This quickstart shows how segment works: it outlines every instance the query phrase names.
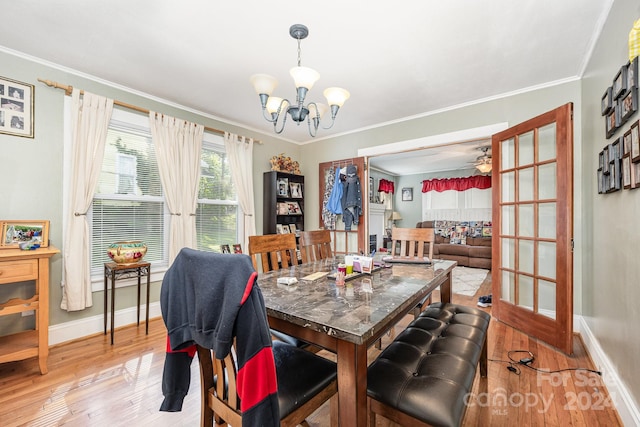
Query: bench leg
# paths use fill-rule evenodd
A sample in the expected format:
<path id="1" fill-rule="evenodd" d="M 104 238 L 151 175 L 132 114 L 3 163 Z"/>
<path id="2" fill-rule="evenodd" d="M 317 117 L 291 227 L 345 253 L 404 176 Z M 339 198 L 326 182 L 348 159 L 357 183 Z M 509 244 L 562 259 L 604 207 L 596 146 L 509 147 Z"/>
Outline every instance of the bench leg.
<path id="1" fill-rule="evenodd" d="M 480 376 L 483 378 L 487 378 L 488 358 L 488 351 L 487 347 L 488 337 L 488 330 L 485 336 L 485 337 L 479 361 L 480 372 Z"/>

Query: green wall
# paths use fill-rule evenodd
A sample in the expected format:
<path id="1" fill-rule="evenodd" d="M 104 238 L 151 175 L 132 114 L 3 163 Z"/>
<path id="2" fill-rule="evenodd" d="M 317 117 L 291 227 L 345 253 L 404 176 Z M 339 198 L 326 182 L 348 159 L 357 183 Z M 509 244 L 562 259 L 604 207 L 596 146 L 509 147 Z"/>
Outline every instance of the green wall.
<path id="1" fill-rule="evenodd" d="M 0 172 L 0 190 L 3 200 L 0 204 L 0 219 L 46 219 L 50 221 L 50 242 L 62 250 L 63 168 L 63 119 L 64 91 L 48 87 L 36 79 L 41 78 L 72 86 L 134 105 L 188 120 L 214 128 L 225 130 L 264 141 L 264 145 L 254 145 L 254 185 L 256 196 L 256 222 L 258 234 L 262 232 L 262 173 L 270 169 L 269 159 L 275 154 L 284 152 L 295 158 L 299 157 L 300 146 L 283 141 L 272 136 L 229 125 L 187 109 L 165 103 L 137 93 L 79 76 L 57 66 L 36 62 L 30 58 L 0 51 L 1 76 L 35 85 L 35 138 L 31 139 L 0 134 L 0 145 L 2 149 L 2 168 Z M 103 314 L 103 292 L 94 292 L 92 307 L 78 312 L 67 312 L 60 309 L 61 294 L 62 255 L 55 255 L 51 263 L 50 298 L 50 324 L 54 325 Z M 22 317 L 18 315 L 0 319 L 0 336 L 20 330 L 33 324 L 33 317 Z M 136 301 L 135 286 L 117 289 L 116 310 L 134 306 Z M 151 301 L 158 301 L 160 283 L 153 283 Z M 19 292 L 5 287 L 0 294 L 0 300 L 6 300 L 10 292 Z"/>

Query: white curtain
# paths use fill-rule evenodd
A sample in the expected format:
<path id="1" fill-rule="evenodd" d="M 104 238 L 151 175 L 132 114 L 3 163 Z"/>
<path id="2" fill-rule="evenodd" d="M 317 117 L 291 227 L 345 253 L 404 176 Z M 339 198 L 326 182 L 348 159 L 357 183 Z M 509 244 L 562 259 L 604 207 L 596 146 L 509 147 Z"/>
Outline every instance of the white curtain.
<path id="1" fill-rule="evenodd" d="M 74 88 L 72 94 L 72 110 L 71 175 L 69 195 L 69 206 L 65 220 L 64 254 L 63 259 L 64 277 L 61 308 L 68 311 L 82 310 L 92 305 L 92 296 L 90 266 L 90 229 L 86 216 L 92 201 L 98 179 L 101 171 L 107 132 L 113 109 L 113 100 L 86 92 L 80 100 L 80 90 Z"/>
<path id="2" fill-rule="evenodd" d="M 226 152 L 231 166 L 232 177 L 238 196 L 240 207 L 244 215 L 244 236 L 240 236 L 246 252 L 248 245 L 248 236 L 256 235 L 253 181 L 253 139 L 249 139 L 225 132 L 224 139 Z"/>
<path id="3" fill-rule="evenodd" d="M 196 225 L 195 214 L 197 205 L 198 185 L 200 174 L 200 157 L 204 130 L 204 126 L 188 122 L 150 111 L 149 114 L 151 131 L 157 158 L 164 194 L 171 216 L 168 260 L 171 264 L 180 250 L 184 247 L 196 248 Z"/>

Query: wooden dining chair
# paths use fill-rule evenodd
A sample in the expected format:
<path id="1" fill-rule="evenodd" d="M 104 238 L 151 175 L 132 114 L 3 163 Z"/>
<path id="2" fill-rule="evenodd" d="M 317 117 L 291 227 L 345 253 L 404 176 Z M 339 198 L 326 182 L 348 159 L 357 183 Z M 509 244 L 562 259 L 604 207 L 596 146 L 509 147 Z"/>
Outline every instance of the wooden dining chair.
<path id="1" fill-rule="evenodd" d="M 329 230 L 313 230 L 311 231 L 301 231 L 299 237 L 299 244 L 303 262 L 307 263 L 329 258 L 332 258 L 331 241 L 331 234 Z"/>
<path id="2" fill-rule="evenodd" d="M 433 254 L 435 238 L 435 233 L 433 228 L 402 228 L 394 227 L 392 230 L 392 241 L 391 254 L 392 258 L 402 261 L 424 262 L 427 255 L 429 262 L 433 260 Z M 425 254 L 425 246 L 428 248 Z"/>
<path id="3" fill-rule="evenodd" d="M 285 234 L 277 234 L 249 236 L 248 252 L 251 257 L 255 269 L 258 271 L 260 265 L 262 272 L 265 272 L 287 268 L 298 263 L 296 239 L 294 233 L 287 233 Z"/>
<path id="4" fill-rule="evenodd" d="M 278 394 L 278 403 L 282 427 L 291 427 L 299 425 L 308 426 L 310 425 L 304 420 L 330 399 L 330 408 L 331 426 L 338 425 L 337 386 L 337 372 L 335 363 L 307 351 L 283 342 L 274 341 L 272 349 L 275 364 Z M 215 419 L 216 425 L 225 425 L 239 426 L 243 425 L 242 418 L 241 403 L 237 393 L 238 389 L 238 368 L 235 355 L 238 342 L 234 340 L 231 352 L 222 360 L 216 359 L 213 351 L 198 345 L 196 346 L 200 365 L 201 419 L 201 427 L 212 427 Z"/>
<path id="5" fill-rule="evenodd" d="M 297 248 L 295 234 L 291 233 L 277 234 L 253 236 L 249 236 L 248 251 L 252 259 L 254 268 L 258 271 L 259 264 L 263 272 L 267 272 L 287 268 L 297 263 Z M 300 348 L 304 348 L 313 352 L 317 352 L 321 349 L 308 343 L 279 331 L 271 329 L 271 333 L 274 338 Z"/>

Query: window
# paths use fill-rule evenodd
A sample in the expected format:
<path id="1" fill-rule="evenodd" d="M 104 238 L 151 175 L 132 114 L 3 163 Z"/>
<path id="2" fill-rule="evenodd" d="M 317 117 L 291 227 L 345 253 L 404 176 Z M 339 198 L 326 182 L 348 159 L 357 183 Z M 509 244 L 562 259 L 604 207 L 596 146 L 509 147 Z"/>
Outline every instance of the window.
<path id="1" fill-rule="evenodd" d="M 145 260 L 161 266 L 167 266 L 168 213 L 165 204 L 155 152 L 147 119 L 146 128 L 143 121 L 137 124 L 134 120 L 127 120 L 134 114 L 124 114 L 113 118 L 108 130 L 102 169 L 95 192 L 90 215 L 92 230 L 92 244 L 91 269 L 94 276 L 102 274 L 103 264 L 107 261 L 106 248 L 115 241 L 130 240 L 141 240 L 147 243 L 148 249 Z"/>
<path id="2" fill-rule="evenodd" d="M 103 263 L 110 261 L 105 251 L 112 242 L 124 240 L 141 240 L 147 242 L 148 250 L 144 260 L 154 263 L 154 280 L 161 280 L 156 274 L 165 270 L 168 264 L 169 213 L 165 202 L 153 143 L 147 116 L 115 109 L 108 131 L 102 168 L 88 217 L 91 229 L 91 273 L 94 283 L 94 290 L 102 290 Z M 203 250 L 220 251 L 220 244 L 238 244 L 238 234 L 242 226 L 235 189 L 233 185 L 222 138 L 205 132 L 201 157 L 201 177 L 196 215 L 197 237 L 197 248 Z"/>
<path id="3" fill-rule="evenodd" d="M 203 147 L 201 155 L 201 175 L 199 185 L 198 203 L 196 211 L 197 248 L 201 250 L 221 252 L 220 245 L 225 244 L 231 245 L 239 242 L 238 232 L 243 225 L 239 211 L 236 192 L 232 182 L 231 172 L 227 157 L 225 153 L 222 138 L 210 136 L 203 143 Z"/>

